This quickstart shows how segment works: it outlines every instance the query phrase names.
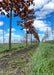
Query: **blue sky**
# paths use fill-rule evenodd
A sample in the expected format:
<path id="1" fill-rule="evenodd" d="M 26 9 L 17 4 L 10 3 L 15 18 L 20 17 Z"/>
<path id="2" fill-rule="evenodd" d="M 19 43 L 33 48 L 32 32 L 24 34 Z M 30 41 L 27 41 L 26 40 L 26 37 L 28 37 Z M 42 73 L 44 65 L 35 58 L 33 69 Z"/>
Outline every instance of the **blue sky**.
<path id="1" fill-rule="evenodd" d="M 34 24 L 33 24 L 36 29 L 38 30 L 38 33 L 41 41 L 42 37 L 43 38 L 45 33 L 48 27 L 49 37 L 50 41 L 52 38 L 51 29 L 51 25 L 53 25 L 53 33 L 54 31 L 54 0 L 34 0 L 35 4 L 35 6 L 32 6 L 32 4 L 29 8 L 29 9 L 34 8 L 36 17 L 37 17 L 34 22 Z M 14 18 L 12 14 L 12 41 L 15 39 L 19 40 L 23 39 L 23 37 L 25 34 L 25 30 L 21 31 L 20 28 L 22 27 L 18 26 L 17 27 L 17 22 L 15 21 L 19 20 L 20 22 L 21 18 L 20 17 L 16 17 Z M 5 35 L 5 37 L 6 41 L 4 42 L 8 42 L 9 34 L 9 27 L 10 23 L 9 25 L 10 20 L 11 19 L 7 18 L 6 14 L 5 16 L 1 16 L 1 13 L 0 16 L 0 42 L 4 41 L 2 40 L 3 38 L 3 28 L 2 30 L 3 26 L 4 23 L 5 27 L 4 29 Z M 5 12 L 5 11 L 4 10 L 4 12 Z M 29 36 L 30 38 L 30 35 Z"/>

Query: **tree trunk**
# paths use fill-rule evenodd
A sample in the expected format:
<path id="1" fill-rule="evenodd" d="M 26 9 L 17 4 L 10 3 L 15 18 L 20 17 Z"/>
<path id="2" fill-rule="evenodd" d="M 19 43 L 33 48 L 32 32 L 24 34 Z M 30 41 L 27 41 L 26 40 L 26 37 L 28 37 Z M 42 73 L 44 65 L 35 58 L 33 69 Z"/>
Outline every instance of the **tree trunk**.
<path id="1" fill-rule="evenodd" d="M 32 44 L 32 33 L 31 35 L 31 46 Z"/>
<path id="2" fill-rule="evenodd" d="M 36 38 L 36 42 L 37 44 L 37 40 Z"/>
<path id="3" fill-rule="evenodd" d="M 27 28 L 26 31 L 26 48 L 27 46 L 27 42 L 28 44 L 27 39 L 28 39 L 27 32 Z"/>
<path id="4" fill-rule="evenodd" d="M 12 10 L 11 8 L 10 15 L 10 25 L 9 36 L 9 51 L 11 54 L 11 29 L 12 17 Z"/>

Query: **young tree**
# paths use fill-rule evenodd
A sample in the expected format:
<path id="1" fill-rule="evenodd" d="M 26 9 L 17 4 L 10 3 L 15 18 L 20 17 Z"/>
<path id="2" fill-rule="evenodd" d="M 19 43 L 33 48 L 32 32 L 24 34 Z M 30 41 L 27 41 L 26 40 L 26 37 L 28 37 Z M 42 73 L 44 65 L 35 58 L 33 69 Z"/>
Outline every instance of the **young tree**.
<path id="1" fill-rule="evenodd" d="M 54 35 L 53 30 L 54 28 L 52 24 L 51 23 L 51 28 L 52 36 L 52 40 L 54 40 L 54 36 L 52 35 Z"/>
<path id="2" fill-rule="evenodd" d="M 20 22 L 21 21 L 17 21 L 17 25 L 20 25 L 22 27 L 21 30 L 26 29 L 26 48 L 27 46 L 27 42 L 28 38 L 27 31 L 29 25 L 30 27 L 30 24 L 34 22 L 31 20 L 36 18 L 34 15 L 34 9 L 27 9 L 25 8 L 26 11 L 24 15 L 26 16 L 21 18 L 23 19 L 21 20 L 25 20 Z"/>
<path id="3" fill-rule="evenodd" d="M 24 24 L 24 28 L 26 29 L 26 47 L 27 46 L 28 34 L 28 30 L 27 29 L 29 29 L 30 25 L 33 24 L 34 21 L 30 20 L 28 22 L 27 20 Z M 31 38 L 31 40 L 32 40 L 32 39 Z"/>
<path id="4" fill-rule="evenodd" d="M 36 39 L 40 42 L 39 37 L 37 31 L 36 32 L 34 25 L 33 27 L 34 20 L 27 20 L 29 21 L 21 22 L 23 24 L 20 24 L 20 26 L 22 26 L 21 30 L 28 28 L 27 29 L 29 30 L 26 31 L 26 35 L 30 33 L 32 35 L 33 34 Z M 26 37 L 26 47 L 27 45 L 27 35 Z M 19 21 L 18 20 L 17 23 L 19 26 Z M 31 45 L 32 43 L 32 36 L 31 38 Z"/>
<path id="5" fill-rule="evenodd" d="M 20 23 L 23 23 L 21 24 L 20 25 L 22 27 L 21 30 L 26 29 L 26 48 L 28 44 L 27 45 L 28 41 L 28 35 L 27 31 L 29 28 L 29 26 L 35 21 L 28 20 Z M 19 22 L 20 21 L 17 21 L 17 25 L 19 25 Z"/>
<path id="6" fill-rule="evenodd" d="M 29 27 L 29 31 L 26 32 L 31 34 L 31 45 L 32 43 L 32 33 L 34 35 L 34 39 L 35 37 L 40 43 L 39 37 L 37 31 L 36 31 L 34 26 L 31 24 Z"/>
<path id="7" fill-rule="evenodd" d="M 25 18 L 26 14 L 30 13 L 29 12 L 28 8 L 32 3 L 33 5 L 33 0 L 2 0 L 4 1 L 0 2 L 0 8 L 3 8 L 1 9 L 0 10 L 1 14 L 4 15 L 6 14 L 1 10 L 5 10 L 5 12 L 6 12 L 8 17 L 10 17 L 10 25 L 9 38 L 9 51 L 11 54 L 11 30 L 12 24 L 11 26 L 12 22 L 12 11 L 14 15 L 14 17 L 19 16 L 21 17 L 19 18 L 25 19 L 26 17 Z M 29 17 L 28 15 L 27 17 Z M 30 16 L 30 18 L 31 18 L 31 17 Z"/>
<path id="8" fill-rule="evenodd" d="M 46 38 L 47 40 L 49 36 L 48 29 L 47 27 L 44 37 L 42 39 L 42 43 L 45 39 L 46 42 Z"/>
<path id="9" fill-rule="evenodd" d="M 31 25 L 28 31 L 26 32 L 29 34 L 31 34 L 31 46 L 32 44 L 32 34 L 34 33 L 33 30 L 35 30 L 34 26 Z"/>

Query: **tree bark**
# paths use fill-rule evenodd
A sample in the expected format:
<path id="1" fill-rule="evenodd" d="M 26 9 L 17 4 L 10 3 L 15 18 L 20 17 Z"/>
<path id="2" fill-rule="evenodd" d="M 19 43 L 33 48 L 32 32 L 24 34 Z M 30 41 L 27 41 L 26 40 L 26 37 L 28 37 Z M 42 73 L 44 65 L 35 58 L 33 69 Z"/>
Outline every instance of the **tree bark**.
<path id="1" fill-rule="evenodd" d="M 9 51 L 11 54 L 11 29 L 12 17 L 12 9 L 11 7 L 10 16 L 10 25 L 9 36 Z"/>
<path id="2" fill-rule="evenodd" d="M 32 44 L 32 33 L 31 35 L 31 46 Z"/>

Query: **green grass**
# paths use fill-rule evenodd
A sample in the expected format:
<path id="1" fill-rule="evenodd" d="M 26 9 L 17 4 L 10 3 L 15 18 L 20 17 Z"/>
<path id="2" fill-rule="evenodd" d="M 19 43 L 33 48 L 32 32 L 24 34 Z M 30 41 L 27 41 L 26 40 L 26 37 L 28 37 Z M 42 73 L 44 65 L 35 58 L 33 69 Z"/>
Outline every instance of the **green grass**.
<path id="1" fill-rule="evenodd" d="M 54 40 L 50 40 L 48 41 L 45 42 L 48 43 L 54 44 Z"/>
<path id="2" fill-rule="evenodd" d="M 19 54 L 16 56 L 14 56 L 14 61 L 11 57 L 12 60 L 9 60 L 8 63 L 10 65 L 12 65 L 7 68 L 7 72 L 9 72 L 13 69 L 20 68 L 21 67 L 22 68 L 26 68 L 24 67 L 28 68 L 27 62 L 27 58 L 28 60 L 32 57 L 30 56 L 34 56 L 33 55 L 36 51 L 36 49 L 39 44 L 35 44 L 37 45 L 33 45 L 35 46 L 30 50 L 29 51 L 24 53 L 25 54 Z M 23 59 L 22 60 L 22 58 L 23 58 Z M 29 63 L 29 62 L 28 61 L 28 63 Z M 26 69 L 26 71 L 27 71 L 27 70 Z"/>
<path id="3" fill-rule="evenodd" d="M 3 62 L 5 62 L 4 64 L 7 62 L 8 64 L 6 64 L 8 66 L 5 69 L 4 73 L 1 73 L 6 75 L 5 73 L 7 73 L 7 75 L 11 73 L 12 74 L 13 72 L 19 72 L 19 68 L 21 71 L 22 74 L 21 75 L 24 75 L 24 73 L 26 73 L 29 67 L 29 61 L 32 55 L 33 56 L 33 54 L 36 52 L 36 48 L 39 46 L 39 43 L 36 44 L 34 43 L 34 46 L 32 48 L 30 48 L 31 49 L 24 53 L 16 54 L 17 55 L 9 56 L 8 53 L 0 53 L 0 60 L 4 60 Z M 32 45 L 29 43 L 28 46 Z M 20 44 L 18 45 L 17 43 L 17 46 L 22 45 Z M 14 45 L 12 44 L 14 47 L 16 44 Z M 5 61 L 5 59 L 8 61 Z M 14 50 L 13 53 L 15 52 Z M 25 44 L 22 44 L 25 45 Z M 24 46 L 24 47 L 26 47 Z M 3 67 L 4 68 L 4 66 Z M 16 70 L 16 69 L 18 69 Z M 22 71 L 22 70 L 24 70 Z M 5 45 L 6 46 L 6 45 Z M 17 51 L 16 51 L 17 52 Z M 7 55 L 7 56 L 6 56 Z M 1 62 L 0 62 L 1 63 Z M 21 69 L 20 68 L 21 68 Z M 12 72 L 12 73 L 11 72 Z M 16 74 L 17 75 L 17 74 Z"/>
<path id="4" fill-rule="evenodd" d="M 54 48 L 54 44 L 44 43 L 40 43 L 38 50 L 33 56 L 31 59 L 30 72 L 30 74 L 29 75 L 54 75 Z M 41 73 L 42 73 L 43 74 L 41 74 Z M 45 73 L 47 74 L 44 74 Z M 52 74 L 52 73 L 53 73 L 53 74 Z"/>
<path id="5" fill-rule="evenodd" d="M 12 52 L 14 50 L 18 50 L 26 47 L 26 44 L 24 43 L 21 43 L 17 44 L 12 44 L 11 47 Z M 0 53 L 9 52 L 9 45 L 8 44 L 4 44 L 4 48 L 2 44 L 0 44 Z M 32 45 L 30 44 L 32 43 L 28 43 L 28 46 Z M 33 44 L 34 44 L 34 43 L 33 42 Z"/>

